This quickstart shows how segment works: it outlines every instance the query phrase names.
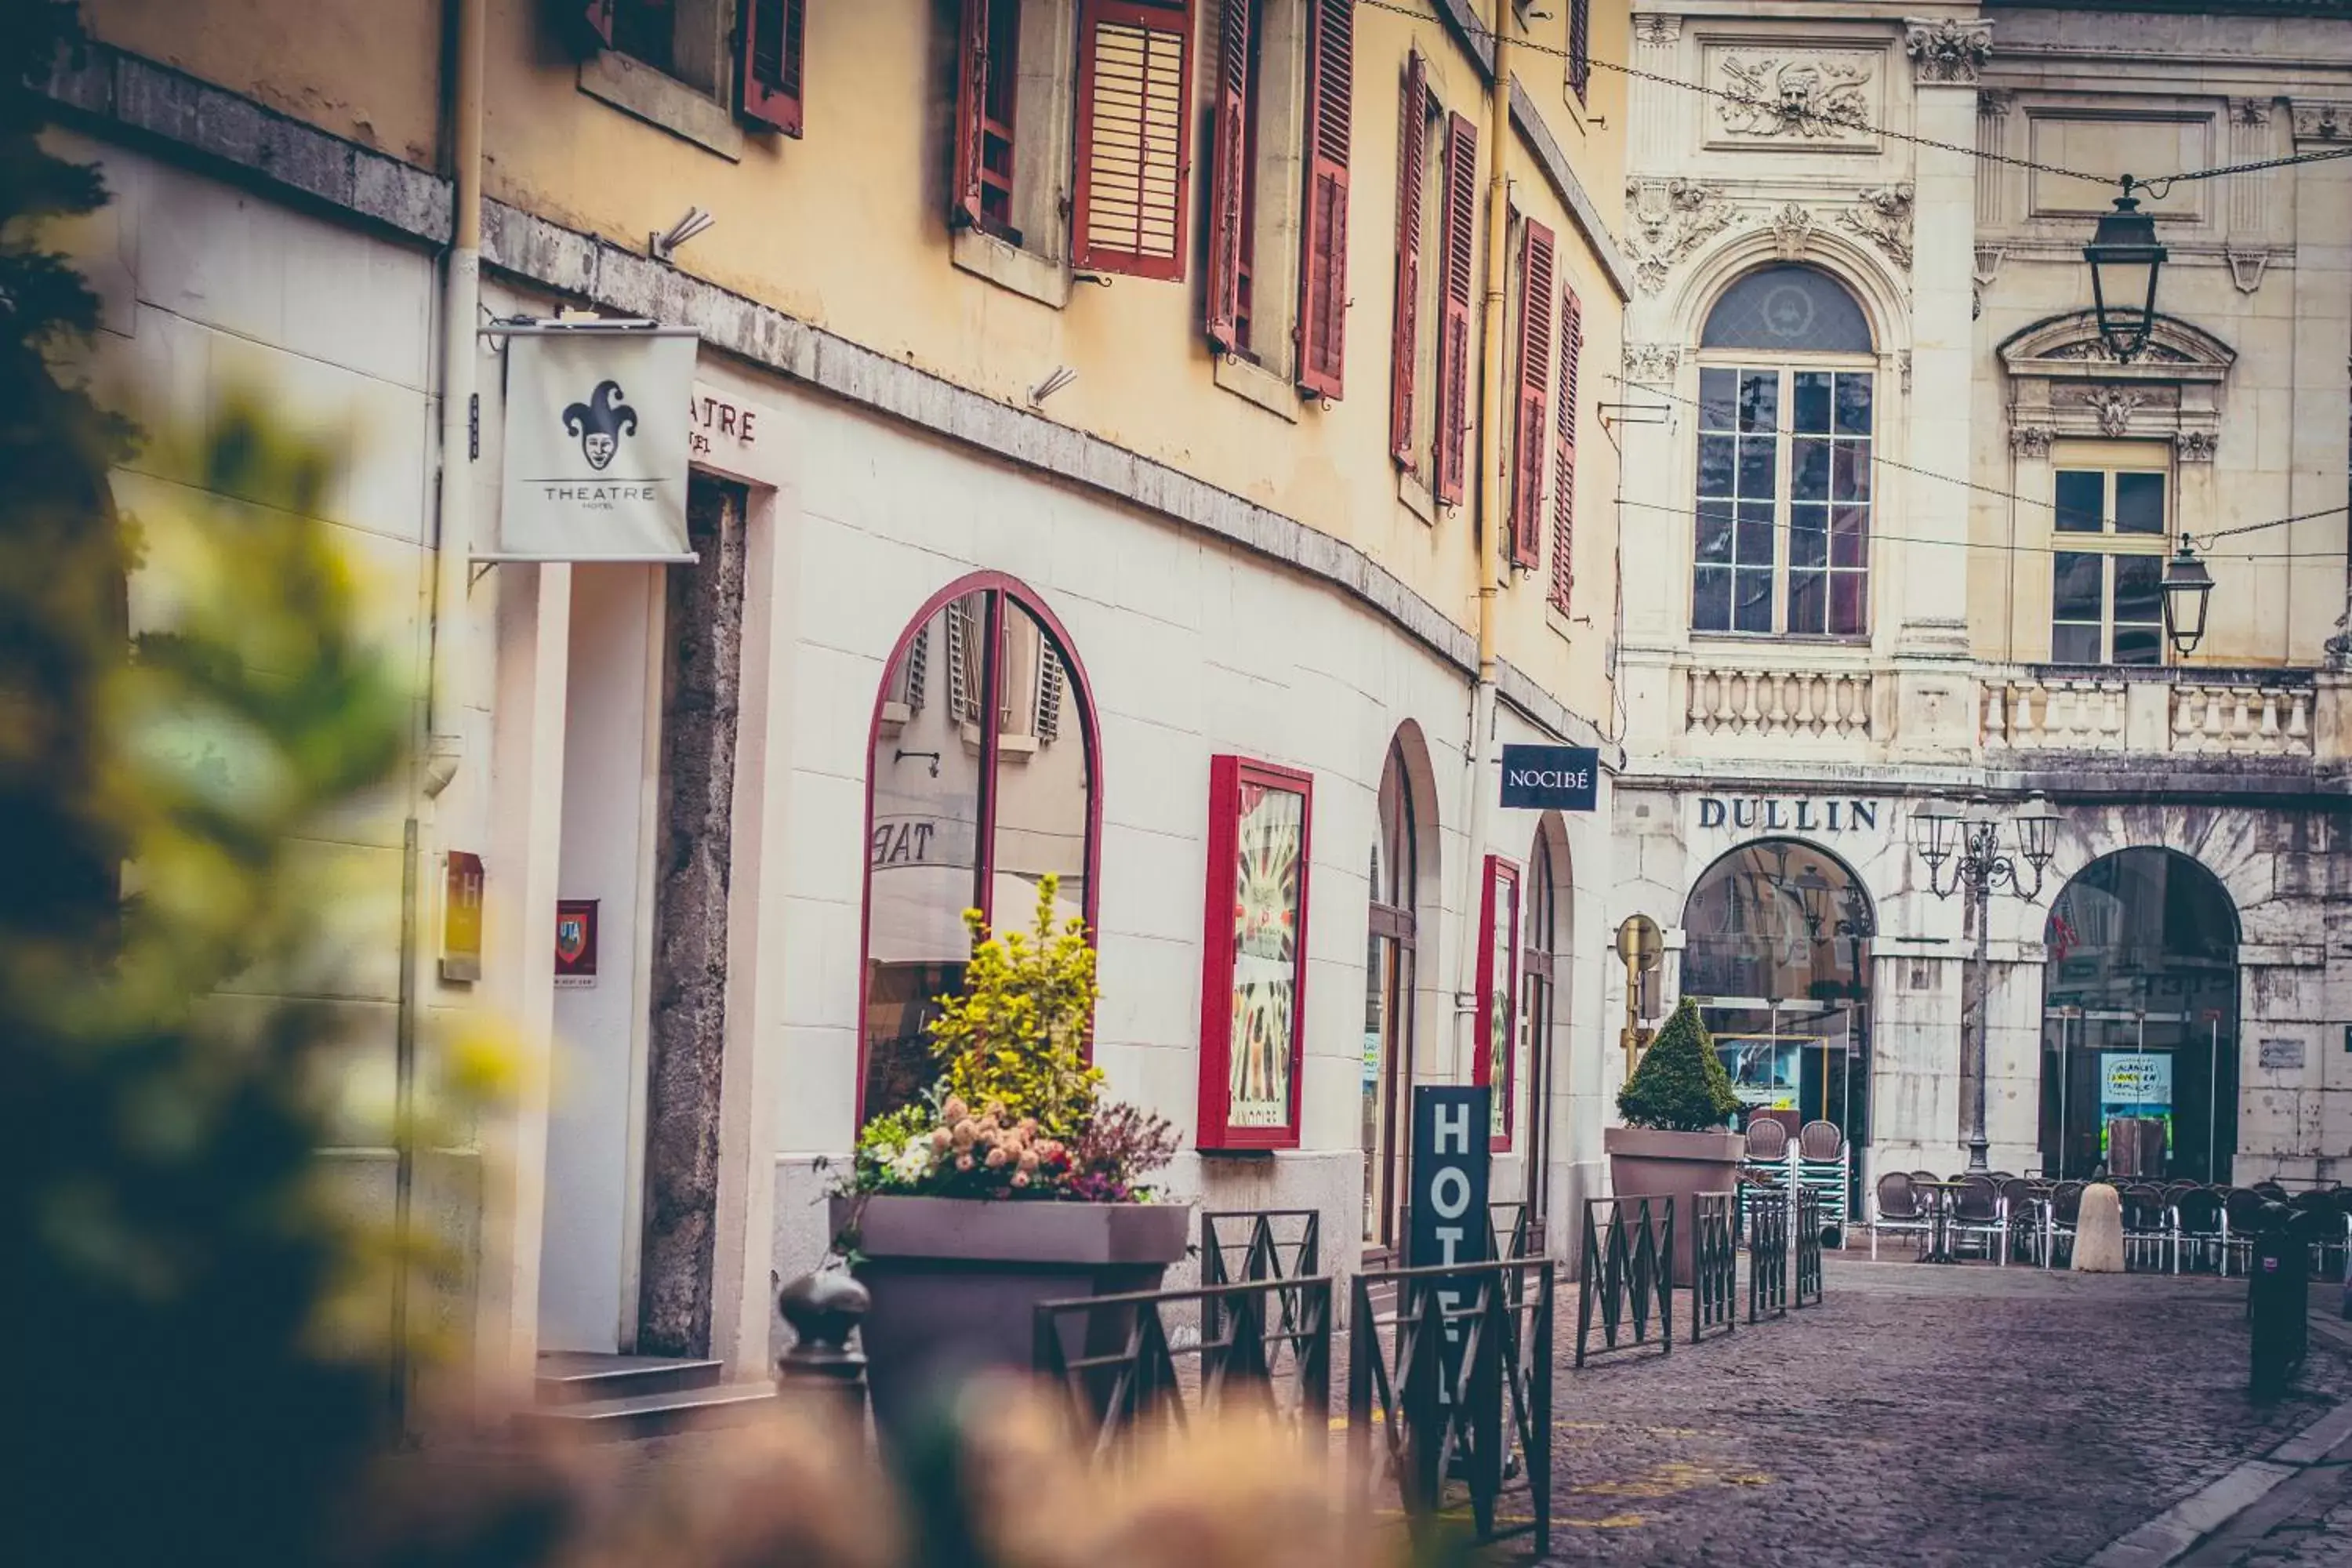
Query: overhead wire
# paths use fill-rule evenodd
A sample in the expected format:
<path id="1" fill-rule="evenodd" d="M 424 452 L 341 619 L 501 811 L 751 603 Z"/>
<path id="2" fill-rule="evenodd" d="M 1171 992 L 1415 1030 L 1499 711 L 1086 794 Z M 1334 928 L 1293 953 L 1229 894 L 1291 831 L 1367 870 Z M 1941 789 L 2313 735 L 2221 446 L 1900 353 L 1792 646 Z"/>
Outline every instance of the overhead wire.
<path id="1" fill-rule="evenodd" d="M 1854 131 L 1937 151 L 1958 153 L 1979 161 L 2104 185 L 2122 185 L 2126 176 L 2120 174 L 2098 174 L 1926 137 L 1872 121 L 1859 114 L 1840 114 L 1787 103 L 1734 89 L 1717 88 L 1521 37 L 1512 38 L 1511 48 L 1582 62 L 1588 67 L 1757 110 L 1810 126 Z M 2161 200 L 2173 184 L 2287 166 L 2352 157 L 2352 145 L 2250 163 L 2182 171 L 2151 179 L 2132 178 L 2135 188 L 2165 187 L 2155 198 Z M 1444 20 L 1429 8 L 1394 0 L 1352 0 L 1357 8 L 1377 10 L 1423 20 Z M 1492 30 L 1474 13 L 1466 19 L 1473 35 L 1491 41 Z"/>

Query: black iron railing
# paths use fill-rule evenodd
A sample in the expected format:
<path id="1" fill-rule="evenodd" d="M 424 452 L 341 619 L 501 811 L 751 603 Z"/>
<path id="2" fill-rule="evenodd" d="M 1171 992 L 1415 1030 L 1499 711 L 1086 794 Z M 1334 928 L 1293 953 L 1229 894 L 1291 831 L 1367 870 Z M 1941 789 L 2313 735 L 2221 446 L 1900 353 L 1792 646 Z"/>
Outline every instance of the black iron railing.
<path id="1" fill-rule="evenodd" d="M 1789 1247 L 1790 1208 L 1785 1192 L 1766 1193 L 1750 1193 L 1746 1206 L 1748 1247 L 1749 1255 L 1748 1320 L 1752 1325 L 1768 1317 L 1784 1317 L 1789 1308 Z"/>
<path id="2" fill-rule="evenodd" d="M 1738 1319 L 1736 1193 L 1727 1191 L 1694 1194 L 1692 1229 L 1694 1274 L 1690 1342 L 1696 1344 L 1710 1332 L 1729 1331 Z"/>
<path id="3" fill-rule="evenodd" d="M 1825 1219 L 1822 1194 L 1811 1190 L 1801 1190 L 1796 1200 L 1795 1273 L 1793 1304 L 1800 1308 L 1818 1304 L 1822 1300 L 1822 1253 Z"/>
<path id="4" fill-rule="evenodd" d="M 1218 1286 L 1235 1282 L 1304 1279 L 1320 1274 L 1319 1242 L 1320 1211 L 1312 1208 L 1202 1212 L 1200 1262 L 1202 1286 Z M 1202 1336 L 1214 1338 L 1221 1331 L 1219 1299 L 1210 1298 L 1202 1301 Z"/>
<path id="5" fill-rule="evenodd" d="M 1348 1438 L 1352 1473 L 1370 1487 L 1391 1476 L 1417 1539 L 1447 1504 L 1446 1489 L 1455 1479 L 1466 1484 L 1470 1511 L 1479 1540 L 1489 1542 L 1531 1532 L 1539 1558 L 1550 1544 L 1554 1263 L 1548 1258 L 1370 1271 L 1356 1276 L 1349 1334 Z M 1523 1492 L 1528 1508 L 1528 1521 L 1506 1524 L 1497 1504 Z M 1394 1311 L 1378 1314 L 1374 1301 L 1393 1295 Z"/>
<path id="6" fill-rule="evenodd" d="M 1672 1197 L 1628 1196 L 1586 1199 L 1580 1274 L 1575 1365 L 1583 1367 L 1589 1355 L 1654 1344 L 1663 1353 L 1672 1349 L 1673 1272 L 1675 1207 Z M 1589 1342 L 1597 1320 L 1603 1339 L 1597 1350 Z M 1650 1334 L 1654 1321 L 1659 1331 L 1654 1342 Z"/>
<path id="7" fill-rule="evenodd" d="M 1122 1294 L 1043 1303 L 1034 1310 L 1034 1370 L 1061 1391 L 1097 1458 L 1112 1452 L 1128 1429 L 1161 1415 L 1179 1422 L 1243 1398 L 1296 1426 L 1302 1442 L 1319 1449 L 1326 1440 L 1329 1419 L 1334 1280 L 1328 1277 L 1238 1282 L 1188 1289 Z M 1172 1331 L 1192 1313 L 1218 1327 L 1180 1349 Z M 1188 1360 L 1195 1363 L 1189 1377 L 1179 1369 Z"/>

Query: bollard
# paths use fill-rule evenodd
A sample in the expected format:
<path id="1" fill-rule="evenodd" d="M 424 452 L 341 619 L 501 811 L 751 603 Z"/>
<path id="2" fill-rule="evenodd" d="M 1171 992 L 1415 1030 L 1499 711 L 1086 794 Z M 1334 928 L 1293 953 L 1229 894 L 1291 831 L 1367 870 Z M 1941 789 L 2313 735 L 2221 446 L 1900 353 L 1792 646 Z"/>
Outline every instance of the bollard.
<path id="1" fill-rule="evenodd" d="M 2308 1240 L 2304 1229 L 2285 1205 L 2266 1203 L 2250 1253 L 2247 1307 L 2250 1338 L 2250 1392 L 2258 1401 L 2278 1398 L 2302 1363 L 2307 1345 Z"/>
<path id="2" fill-rule="evenodd" d="M 838 1400 L 850 1418 L 862 1426 L 865 1416 L 866 1357 L 848 1348 L 848 1341 L 871 1306 L 869 1291 L 844 1268 L 824 1268 L 794 1280 L 779 1294 L 779 1310 L 794 1332 L 794 1342 L 778 1359 L 779 1393 L 791 1394 L 794 1389 L 813 1390 Z"/>
<path id="3" fill-rule="evenodd" d="M 2095 1182 L 2084 1187 L 2078 1210 L 2071 1268 L 2079 1272 L 2125 1272 L 2126 1268 L 2119 1191 L 2112 1185 Z"/>

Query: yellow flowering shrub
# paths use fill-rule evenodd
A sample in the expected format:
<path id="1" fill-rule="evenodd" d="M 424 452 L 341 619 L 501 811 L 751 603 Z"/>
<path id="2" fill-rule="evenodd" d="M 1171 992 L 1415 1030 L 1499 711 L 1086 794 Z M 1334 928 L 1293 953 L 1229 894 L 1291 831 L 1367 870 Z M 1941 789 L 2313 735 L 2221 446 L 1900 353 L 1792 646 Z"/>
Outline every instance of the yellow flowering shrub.
<path id="1" fill-rule="evenodd" d="M 964 912 L 974 943 L 961 993 L 939 999 L 942 1012 L 929 1028 L 945 1093 L 976 1108 L 999 1108 L 1008 1122 L 1031 1120 L 1048 1139 L 1066 1140 L 1076 1136 L 1095 1110 L 1102 1074 L 1086 1059 L 1085 1048 L 1097 1002 L 1096 957 L 1080 920 L 1071 919 L 1057 930 L 1053 920 L 1057 879 L 1050 874 L 1042 879 L 1033 929 L 991 935 L 978 909 Z"/>

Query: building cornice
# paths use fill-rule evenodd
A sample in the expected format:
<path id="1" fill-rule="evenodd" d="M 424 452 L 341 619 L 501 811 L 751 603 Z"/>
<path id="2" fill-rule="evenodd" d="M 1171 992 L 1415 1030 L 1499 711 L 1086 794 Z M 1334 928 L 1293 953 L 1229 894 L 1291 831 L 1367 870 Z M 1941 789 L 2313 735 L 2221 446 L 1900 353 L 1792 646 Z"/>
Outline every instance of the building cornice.
<path id="1" fill-rule="evenodd" d="M 620 311 L 698 329 L 709 346 L 860 407 L 1030 469 L 1055 476 L 1297 569 L 1376 613 L 1472 679 L 1478 666 L 1475 637 L 1355 545 L 1133 450 L 959 384 L 608 241 L 499 201 L 484 201 L 483 261 L 513 279 Z M 243 96 L 121 50 L 93 43 L 47 79 L 47 95 L 66 112 L 59 121 L 175 151 L 216 172 L 438 249 L 451 242 L 455 197 L 450 181 L 278 112 Z M 1563 740 L 1597 744 L 1599 729 L 1506 661 L 1497 679 L 1501 697 L 1533 726 Z"/>

